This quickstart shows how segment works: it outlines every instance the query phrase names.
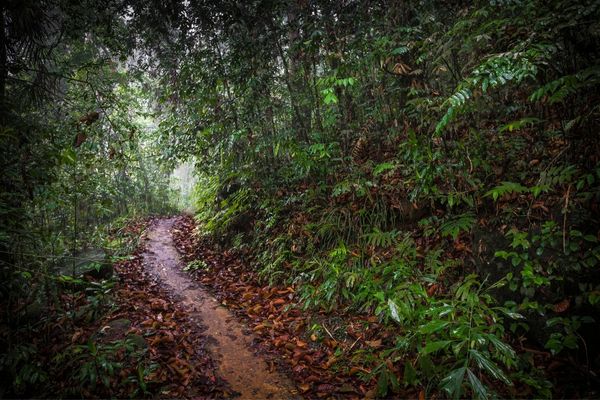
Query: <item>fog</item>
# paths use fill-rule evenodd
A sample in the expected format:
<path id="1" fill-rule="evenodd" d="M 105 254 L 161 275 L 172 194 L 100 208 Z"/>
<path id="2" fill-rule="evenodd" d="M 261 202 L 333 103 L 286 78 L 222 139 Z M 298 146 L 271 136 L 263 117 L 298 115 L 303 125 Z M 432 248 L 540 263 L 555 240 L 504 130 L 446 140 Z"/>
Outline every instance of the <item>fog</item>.
<path id="1" fill-rule="evenodd" d="M 177 166 L 171 175 L 171 186 L 177 193 L 176 205 L 182 210 L 186 212 L 194 212 L 194 207 L 192 197 L 195 184 L 198 181 L 194 174 L 194 160 L 189 160 Z"/>

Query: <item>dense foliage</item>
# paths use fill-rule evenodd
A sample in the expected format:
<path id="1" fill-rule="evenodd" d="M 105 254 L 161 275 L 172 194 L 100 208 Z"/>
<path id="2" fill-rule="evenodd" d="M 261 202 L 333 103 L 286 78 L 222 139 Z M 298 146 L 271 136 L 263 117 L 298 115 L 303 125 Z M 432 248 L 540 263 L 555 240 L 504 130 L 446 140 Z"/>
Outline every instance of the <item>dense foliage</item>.
<path id="1" fill-rule="evenodd" d="M 165 81 L 165 109 L 160 126 L 170 156 L 196 157 L 200 179 L 196 195 L 197 208 L 206 232 L 254 254 L 254 263 L 267 281 L 285 280 L 298 284 L 305 307 L 372 313 L 397 326 L 397 338 L 379 356 L 380 394 L 388 394 L 404 385 L 422 385 L 454 397 L 469 395 L 487 398 L 494 389 L 505 395 L 507 387 L 518 381 L 538 395 L 548 396 L 548 383 L 508 345 L 519 335 L 527 333 L 532 341 L 556 354 L 576 350 L 573 356 L 591 369 L 596 350 L 586 333 L 598 329 L 592 318 L 598 313 L 598 139 L 598 3 L 517 1 L 464 4 L 422 2 L 411 4 L 356 2 L 306 2 L 229 4 L 206 10 L 183 57 L 175 75 Z M 403 377 L 396 376 L 385 360 L 403 364 Z"/>
<path id="2" fill-rule="evenodd" d="M 156 143 L 152 138 L 152 120 L 147 117 L 152 103 L 145 89 L 148 78 L 126 67 L 127 49 L 117 42 L 125 34 L 123 18 L 93 2 L 72 5 L 66 2 L 10 1 L 2 4 L 2 39 L 0 95 L 0 162 L 2 166 L 0 204 L 0 294 L 2 300 L 0 368 L 7 395 L 65 394 L 76 388 L 65 389 L 66 382 L 56 382 L 55 371 L 71 371 L 64 361 L 79 352 L 63 337 L 84 325 L 96 320 L 114 304 L 107 295 L 114 284 L 112 280 L 82 281 L 81 274 L 91 273 L 97 278 L 108 278 L 111 272 L 110 263 L 127 252 L 122 241 L 107 236 L 123 226 L 123 217 L 169 212 L 169 169 L 159 170 L 155 159 Z M 95 388 L 94 371 L 81 371 L 80 382 Z M 48 353 L 57 340 L 64 343 Z M 93 351 L 112 351 L 99 345 Z M 77 360 L 85 361 L 85 351 Z"/>
<path id="3" fill-rule="evenodd" d="M 595 1 L 379 1 L 265 1 L 171 2 L 106 1 L 106 5 L 12 2 L 3 7 L 2 102 L 2 185 L 0 239 L 4 300 L 29 303 L 23 292 L 40 297 L 49 274 L 85 245 L 102 240 L 98 229 L 120 215 L 167 211 L 169 202 L 168 171 L 179 162 L 194 160 L 198 182 L 192 197 L 204 232 L 222 245 L 235 247 L 267 281 L 295 284 L 303 307 L 328 313 L 351 312 L 376 316 L 395 332 L 379 350 L 339 358 L 338 369 L 358 364 L 372 371 L 364 380 L 378 379 L 378 395 L 387 396 L 413 386 L 450 397 L 531 396 L 580 396 L 595 393 L 600 349 L 595 341 L 600 303 L 598 207 L 600 184 L 598 121 L 600 116 L 600 4 Z M 536 368 L 531 349 L 569 361 L 579 389 L 567 389 L 565 375 L 552 377 Z M 23 366 L 14 360 L 11 374 Z"/>

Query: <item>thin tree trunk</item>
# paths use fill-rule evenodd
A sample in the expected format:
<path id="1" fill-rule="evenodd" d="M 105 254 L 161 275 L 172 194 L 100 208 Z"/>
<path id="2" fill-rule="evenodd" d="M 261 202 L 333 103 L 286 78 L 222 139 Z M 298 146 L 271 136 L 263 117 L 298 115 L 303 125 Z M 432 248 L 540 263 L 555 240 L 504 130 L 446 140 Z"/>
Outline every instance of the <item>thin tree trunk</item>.
<path id="1" fill-rule="evenodd" d="M 5 96 L 7 73 L 7 47 L 5 31 L 6 31 L 5 24 L 5 13 L 6 11 L 4 5 L 0 10 L 0 121 L 4 123 L 5 113 Z"/>
<path id="2" fill-rule="evenodd" d="M 289 66 L 282 49 L 281 45 L 277 40 L 277 45 L 283 65 L 284 69 L 284 77 L 290 96 L 290 100 L 292 107 L 294 113 L 293 124 L 295 128 L 299 128 L 299 136 L 302 141 L 308 142 L 308 138 L 304 129 L 302 125 L 302 119 L 300 113 L 299 108 L 296 101 L 295 92 L 292 86 L 290 75 L 290 71 Z"/>

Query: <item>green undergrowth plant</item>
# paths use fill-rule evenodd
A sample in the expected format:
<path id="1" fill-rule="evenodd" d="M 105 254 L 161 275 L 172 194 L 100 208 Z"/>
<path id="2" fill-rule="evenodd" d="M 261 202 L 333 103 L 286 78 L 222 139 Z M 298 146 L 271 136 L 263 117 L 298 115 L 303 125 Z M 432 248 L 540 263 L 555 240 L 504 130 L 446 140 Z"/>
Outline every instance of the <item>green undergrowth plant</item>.
<path id="1" fill-rule="evenodd" d="M 186 264 L 186 265 L 183 269 L 183 271 L 189 272 L 193 272 L 205 270 L 208 268 L 208 264 L 203 260 L 194 260 L 190 262 Z"/>
<path id="2" fill-rule="evenodd" d="M 12 384 L 14 392 L 19 393 L 26 392 L 28 389 L 35 388 L 45 385 L 49 379 L 49 374 L 42 362 L 37 357 L 40 351 L 37 345 L 33 344 L 18 343 L 8 348 L 5 354 L 0 357 L 0 369 L 14 378 Z"/>
<path id="3" fill-rule="evenodd" d="M 143 360 L 146 350 L 138 347 L 132 339 L 124 339 L 105 343 L 98 343 L 93 340 L 84 345 L 74 345 L 54 357 L 53 362 L 60 364 L 67 368 L 73 369 L 73 377 L 77 382 L 76 387 L 82 388 L 91 393 L 97 392 L 97 387 L 101 386 L 100 392 L 113 393 L 115 382 L 126 362 L 134 364 L 136 373 L 121 382 L 117 386 L 135 383 L 138 387 L 133 394 L 148 395 L 147 388 L 144 379 L 146 371 L 143 365 Z"/>
<path id="4" fill-rule="evenodd" d="M 243 179 L 237 174 L 232 174 L 223 180 L 216 177 L 201 176 L 195 187 L 194 197 L 195 201 L 195 206 L 199 213 L 197 217 L 202 223 L 202 227 L 206 233 L 210 234 L 216 237 L 220 237 L 226 234 L 230 231 L 237 231 L 247 229 L 244 225 L 248 225 L 249 213 L 253 212 L 254 202 L 257 198 L 255 193 L 249 188 L 242 186 Z"/>
<path id="5" fill-rule="evenodd" d="M 595 269 L 600 263 L 600 247 L 596 236 L 583 233 L 575 228 L 564 232 L 555 221 L 545 221 L 538 232 L 525 232 L 513 229 L 505 234 L 510 241 L 510 249 L 495 251 L 495 257 L 510 263 L 506 277 L 511 291 L 518 292 L 521 301 L 515 304 L 517 309 L 534 312 L 542 316 L 546 327 L 551 332 L 544 344 L 554 355 L 566 349 L 575 350 L 586 345 L 585 338 L 577 331 L 585 324 L 595 323 L 594 315 L 598 315 L 599 295 L 600 286 L 587 278 L 595 274 Z M 515 331 L 519 326 L 512 326 Z"/>
<path id="6" fill-rule="evenodd" d="M 423 386 L 432 391 L 438 388 L 452 398 L 470 397 L 484 399 L 503 395 L 495 392 L 495 382 L 507 386 L 513 386 L 512 375 L 521 371 L 518 356 L 506 339 L 503 322 L 505 318 L 519 320 L 525 317 L 497 304 L 489 292 L 507 283 L 505 279 L 490 285 L 481 282 L 477 275 L 470 275 L 456 285 L 448 297 L 432 298 L 418 285 L 409 287 L 409 292 L 400 292 L 388 300 L 388 314 L 398 325 L 399 334 L 396 339 L 395 345 L 383 354 L 394 362 L 405 362 L 401 384 Z M 386 364 L 382 363 L 376 371 L 386 383 L 390 380 L 385 375 Z M 535 382 L 542 391 L 538 394 L 546 397 L 549 393 L 545 382 Z M 385 395 L 393 389 L 393 385 L 380 384 L 380 395 Z"/>
<path id="7" fill-rule="evenodd" d="M 212 176 L 200 175 L 198 181 L 194 187 L 193 195 L 194 203 L 194 207 L 197 212 L 196 216 L 198 220 L 203 221 L 211 217 L 215 209 L 215 204 L 217 195 L 219 188 L 219 180 L 217 176 Z"/>
<path id="8" fill-rule="evenodd" d="M 54 257 L 37 257 L 37 262 L 44 268 L 19 273 L 22 287 L 30 287 L 30 294 L 24 301 L 25 306 L 15 310 L 7 310 L 11 316 L 11 337 L 7 336 L 8 331 L 1 336 L 2 341 L 7 344 L 6 349 L 0 356 L 0 370 L 8 381 L 7 390 L 14 395 L 27 396 L 36 393 L 44 393 L 48 395 L 67 395 L 80 394 L 84 388 L 91 394 L 96 384 L 108 395 L 115 380 L 126 386 L 124 379 L 129 378 L 119 375 L 121 365 L 115 357 L 124 352 L 133 357 L 129 342 L 102 343 L 97 337 L 92 337 L 86 346 L 69 345 L 71 338 L 84 327 L 93 326 L 116 308 L 114 289 L 117 280 L 113 275 L 112 262 L 129 259 L 132 251 L 139 241 L 142 223 L 137 219 L 127 221 L 122 219 L 98 228 L 103 234 L 96 240 L 103 246 L 90 255 L 84 254 L 74 257 L 69 253 Z M 68 381 L 57 382 L 57 377 L 63 377 L 64 370 L 72 370 L 72 374 Z M 60 324 L 60 335 L 48 335 L 51 330 Z M 138 385 L 138 392 L 141 396 L 145 391 Z M 84 263 L 84 267 L 79 267 L 75 263 Z M 136 360 L 142 355 L 135 355 Z"/>
<path id="9" fill-rule="evenodd" d="M 205 39 L 223 46 L 197 52 L 193 46 L 181 61 L 186 67 L 180 90 L 166 93 L 171 125 L 186 132 L 167 135 L 173 146 L 202 160 L 197 169 L 207 177 L 198 187 L 198 215 L 206 232 L 229 240 L 250 262 L 265 283 L 294 283 L 301 306 L 324 313 L 358 313 L 378 318 L 382 326 L 398 330 L 398 345 L 387 349 L 392 365 L 373 351 L 354 360 L 362 366 L 380 362 L 372 376 L 379 377 L 379 394 L 401 393 L 403 385 L 426 388 L 427 395 L 457 397 L 518 396 L 510 382 L 531 386 L 539 396 L 548 397 L 548 386 L 508 344 L 527 329 L 556 354 L 583 345 L 579 335 L 588 327 L 586 313 L 571 315 L 573 308 L 596 309 L 599 303 L 597 276 L 592 274 L 597 260 L 598 181 L 597 136 L 594 123 L 598 118 L 598 5 L 592 1 L 572 2 L 558 0 L 446 4 L 434 7 L 416 2 L 410 7 L 357 4 L 350 8 L 317 2 L 303 8 L 283 6 L 269 9 L 283 25 L 267 34 L 253 24 L 240 23 L 251 35 L 209 34 Z M 548 316 L 547 338 L 532 323 L 531 313 Z M 244 185 L 226 194 L 230 176 L 243 177 Z M 240 234 L 239 217 L 251 214 L 252 220 Z M 241 37 L 262 38 L 250 46 Z M 489 266 L 476 260 L 490 253 Z M 511 233 L 494 241 L 497 230 Z M 502 283 L 486 282 L 487 274 Z M 263 50 L 257 58 L 253 46 Z"/>
<path id="10" fill-rule="evenodd" d="M 257 260 L 260 266 L 259 276 L 272 284 L 275 282 L 280 281 L 289 271 L 288 265 L 292 258 L 292 253 L 290 249 L 292 240 L 286 235 L 280 235 L 270 240 L 270 242 L 264 251 L 260 252 Z"/>

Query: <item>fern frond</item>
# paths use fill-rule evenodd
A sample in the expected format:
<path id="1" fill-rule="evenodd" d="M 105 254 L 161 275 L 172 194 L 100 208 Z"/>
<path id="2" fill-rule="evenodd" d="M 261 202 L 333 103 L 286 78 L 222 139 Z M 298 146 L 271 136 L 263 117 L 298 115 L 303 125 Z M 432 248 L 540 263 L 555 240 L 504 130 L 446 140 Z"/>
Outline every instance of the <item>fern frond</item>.
<path id="1" fill-rule="evenodd" d="M 449 220 L 445 222 L 441 225 L 440 230 L 442 236 L 449 236 L 455 239 L 461 234 L 459 233 L 470 231 L 476 220 L 475 216 L 471 213 L 465 213 Z"/>
<path id="2" fill-rule="evenodd" d="M 368 245 L 385 248 L 385 247 L 389 247 L 394 244 L 399 234 L 399 231 L 393 230 L 388 232 L 384 232 L 376 228 L 373 231 L 362 236 L 366 239 Z"/>
<path id="3" fill-rule="evenodd" d="M 529 97 L 530 101 L 535 102 L 545 99 L 550 104 L 552 104 L 564 101 L 568 96 L 574 94 L 583 89 L 594 87 L 600 85 L 600 66 L 597 65 L 583 70 L 575 74 L 564 76 L 548 83 L 533 92 Z"/>
<path id="4" fill-rule="evenodd" d="M 515 193 L 522 193 L 530 190 L 526 187 L 525 187 L 518 183 L 512 182 L 502 182 L 502 184 L 492 189 L 485 193 L 484 197 L 492 197 L 494 201 L 506 194 Z"/>

